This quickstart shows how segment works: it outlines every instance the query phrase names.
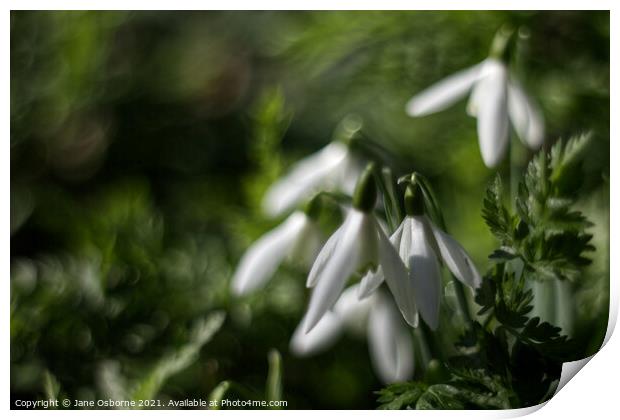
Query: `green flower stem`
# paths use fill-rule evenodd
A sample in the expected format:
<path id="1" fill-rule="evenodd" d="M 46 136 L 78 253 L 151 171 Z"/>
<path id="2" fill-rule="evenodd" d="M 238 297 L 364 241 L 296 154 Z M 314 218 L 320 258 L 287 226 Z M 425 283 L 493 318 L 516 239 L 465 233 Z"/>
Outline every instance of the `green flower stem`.
<path id="1" fill-rule="evenodd" d="M 462 317 L 465 322 L 469 327 L 473 327 L 473 320 L 469 311 L 469 307 L 465 293 L 464 287 L 460 281 L 453 276 L 454 289 L 458 307 Z"/>
<path id="2" fill-rule="evenodd" d="M 514 29 L 507 25 L 504 25 L 496 34 L 493 40 L 489 53 L 489 57 L 503 61 L 505 63 L 509 62 L 515 47 L 515 38 L 516 38 Z"/>
<path id="3" fill-rule="evenodd" d="M 403 218 L 400 201 L 398 200 L 396 192 L 397 188 L 391 169 L 385 165 L 381 170 L 381 174 L 376 174 L 376 182 L 383 195 L 384 207 L 389 228 L 392 234 L 399 226 Z"/>
<path id="4" fill-rule="evenodd" d="M 518 189 L 518 171 L 517 166 L 515 160 L 515 155 L 516 153 L 515 146 L 512 135 L 510 139 L 509 156 L 509 162 L 508 181 L 510 188 L 510 199 L 511 209 L 514 213 L 516 204 L 515 200 Z"/>
<path id="5" fill-rule="evenodd" d="M 415 339 L 418 344 L 421 361 L 422 366 L 424 371 L 425 371 L 429 363 L 433 358 L 430 345 L 429 344 L 428 334 L 429 332 L 425 329 L 426 325 L 421 320 L 418 327 L 414 329 L 414 335 Z"/>

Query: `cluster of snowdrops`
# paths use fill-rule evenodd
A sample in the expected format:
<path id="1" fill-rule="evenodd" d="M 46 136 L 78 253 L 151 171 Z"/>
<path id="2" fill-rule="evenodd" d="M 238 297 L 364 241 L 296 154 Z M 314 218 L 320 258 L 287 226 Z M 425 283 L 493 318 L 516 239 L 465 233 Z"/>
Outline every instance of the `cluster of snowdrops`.
<path id="1" fill-rule="evenodd" d="M 378 376 L 387 384 L 412 378 L 415 362 L 410 326 L 417 329 L 421 318 L 432 331 L 438 328 L 442 288 L 440 264 L 444 265 L 460 283 L 457 287 L 475 289 L 481 284 L 481 276 L 467 252 L 442 226 L 440 209 L 429 184 L 421 174 L 413 172 L 395 180 L 390 169 L 364 152 L 361 120 L 349 116 L 342 123 L 335 140 L 319 151 L 295 164 L 287 174 L 270 187 L 264 198 L 264 212 L 273 218 L 287 216 L 282 223 L 255 242 L 242 257 L 232 282 L 233 292 L 238 295 L 248 294 L 264 286 L 286 258 L 309 267 L 306 285 L 312 291 L 306 314 L 291 339 L 291 350 L 298 355 L 309 355 L 325 349 L 349 326 L 366 322 L 371 359 Z M 510 72 L 507 62 L 512 34 L 501 30 L 493 41 L 489 57 L 482 62 L 446 78 L 414 96 L 406 105 L 406 112 L 414 118 L 441 111 L 468 95 L 467 113 L 477 119 L 477 129 L 482 160 L 489 167 L 498 166 L 508 150 L 511 122 L 518 137 L 529 149 L 536 150 L 544 143 L 544 121 L 539 109 Z M 343 214 L 343 224 L 325 241 L 316 220 L 325 200 L 336 200 Z M 347 287 L 348 281 L 355 276 L 362 280 Z"/>

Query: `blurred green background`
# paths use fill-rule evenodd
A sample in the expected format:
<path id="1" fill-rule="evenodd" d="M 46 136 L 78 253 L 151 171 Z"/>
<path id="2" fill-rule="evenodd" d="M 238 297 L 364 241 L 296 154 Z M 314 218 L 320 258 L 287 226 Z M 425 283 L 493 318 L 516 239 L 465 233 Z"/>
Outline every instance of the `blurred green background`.
<path id="1" fill-rule="evenodd" d="M 265 190 L 291 163 L 328 143 L 338 122 L 351 111 L 363 117 L 368 135 L 392 153 L 400 173 L 416 170 L 426 175 L 437 190 L 450 230 L 471 253 L 482 271 L 495 244 L 480 215 L 483 191 L 496 172 L 485 168 L 480 157 L 474 119 L 465 116 L 465 100 L 445 112 L 415 120 L 404 114 L 405 101 L 432 82 L 484 59 L 496 30 L 506 23 L 520 29 L 514 71 L 545 112 L 548 143 L 590 130 L 594 140 L 585 163 L 580 206 L 593 223 L 597 251 L 587 277 L 575 288 L 577 323 L 574 333 L 589 353 L 597 349 L 606 328 L 608 299 L 609 189 L 609 12 L 474 12 L 11 12 L 11 399 L 34 399 L 56 394 L 85 399 L 112 397 L 122 382 L 157 383 L 151 393 L 165 399 L 204 398 L 224 379 L 239 385 L 230 392 L 239 396 L 264 395 L 269 349 L 279 349 L 283 359 L 283 396 L 291 408 L 375 408 L 377 390 L 382 387 L 371 368 L 365 339 L 348 334 L 320 356 L 299 360 L 288 353 L 288 341 L 307 304 L 303 270 L 285 265 L 264 290 L 244 299 L 233 299 L 227 289 L 237 261 L 252 241 L 278 222 L 262 216 L 259 203 Z M 218 309 L 228 314 L 222 327 L 203 348 L 196 334 L 202 320 Z M 154 381 L 169 361 L 194 341 L 196 356 Z M 513 138 L 512 159 L 514 167 L 523 168 L 531 155 Z M 510 171 L 508 161 L 498 170 L 505 175 Z"/>

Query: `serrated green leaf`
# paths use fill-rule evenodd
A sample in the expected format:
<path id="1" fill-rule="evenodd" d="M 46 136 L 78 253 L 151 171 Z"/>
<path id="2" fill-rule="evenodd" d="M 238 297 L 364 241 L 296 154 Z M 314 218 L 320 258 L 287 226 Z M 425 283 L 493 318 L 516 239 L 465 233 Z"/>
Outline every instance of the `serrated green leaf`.
<path id="1" fill-rule="evenodd" d="M 483 208 L 482 215 L 490 230 L 503 245 L 510 245 L 513 241 L 512 229 L 513 223 L 513 218 L 503 204 L 502 199 L 503 188 L 502 187 L 501 179 L 498 175 L 488 187 L 486 191 L 486 195 L 483 202 Z"/>
<path id="2" fill-rule="evenodd" d="M 514 250 L 514 249 L 508 247 L 504 247 L 495 250 L 490 254 L 488 258 L 503 261 L 508 261 L 519 257 L 519 256 Z"/>
<path id="3" fill-rule="evenodd" d="M 465 405 L 461 399 L 459 391 L 457 388 L 451 385 L 441 384 L 431 386 L 418 398 L 416 405 L 416 409 L 429 410 L 443 409 L 452 410 L 458 410 L 465 409 Z"/>
<path id="4" fill-rule="evenodd" d="M 426 388 L 426 385 L 419 382 L 407 382 L 403 383 L 399 383 L 391 384 L 378 392 L 379 396 L 377 400 L 381 405 L 377 408 L 382 409 L 396 410 L 416 407 L 415 404 Z"/>

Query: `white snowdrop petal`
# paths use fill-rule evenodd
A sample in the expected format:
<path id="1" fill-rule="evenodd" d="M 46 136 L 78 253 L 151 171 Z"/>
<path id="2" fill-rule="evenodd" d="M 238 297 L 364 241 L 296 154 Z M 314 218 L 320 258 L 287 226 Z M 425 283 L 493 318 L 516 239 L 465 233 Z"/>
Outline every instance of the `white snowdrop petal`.
<path id="1" fill-rule="evenodd" d="M 414 371 L 414 350 L 411 338 L 411 334 L 408 326 L 399 319 L 395 325 L 394 338 L 396 343 L 397 363 L 397 369 L 396 367 L 394 382 L 401 382 L 409 380 L 412 378 Z"/>
<path id="2" fill-rule="evenodd" d="M 498 62 L 496 59 L 490 59 L 490 58 L 483 61 L 480 65 L 480 71 L 478 79 L 472 88 L 471 93 L 466 106 L 466 113 L 470 116 L 475 117 L 477 116 L 480 102 L 484 97 L 485 85 L 481 82 L 485 77 L 494 72 Z"/>
<path id="3" fill-rule="evenodd" d="M 377 297 L 375 303 L 370 312 L 368 327 L 368 342 L 372 363 L 380 379 L 385 383 L 401 382 L 410 379 L 413 373 L 414 365 L 414 359 L 411 335 L 388 297 L 381 293 Z"/>
<path id="4" fill-rule="evenodd" d="M 334 306 L 333 310 L 342 320 L 345 326 L 354 325 L 359 321 L 364 319 L 367 315 L 374 299 L 372 298 L 364 298 L 362 299 L 358 298 L 358 291 L 359 285 L 357 284 L 351 286 L 344 290 L 342 294 Z"/>
<path id="5" fill-rule="evenodd" d="M 323 246 L 313 264 L 308 276 L 306 287 L 310 288 L 315 286 L 318 279 L 325 266 L 335 251 L 342 233 L 344 224 L 336 230 Z"/>
<path id="6" fill-rule="evenodd" d="M 510 119 L 517 134 L 522 141 L 526 144 L 526 137 L 528 136 L 529 118 L 529 114 L 528 110 L 529 106 L 525 94 L 516 83 L 510 82 L 508 86 L 508 110 Z"/>
<path id="7" fill-rule="evenodd" d="M 359 290 L 358 288 L 359 298 L 362 299 L 367 297 L 374 293 L 378 287 L 382 284 L 384 280 L 384 276 L 382 268 L 379 266 L 376 271 L 369 270 L 364 276 L 361 280 Z"/>
<path id="8" fill-rule="evenodd" d="M 470 90 L 479 77 L 482 63 L 478 64 L 456 73 L 440 81 L 417 94 L 407 103 L 406 108 L 408 115 L 415 117 L 428 115 L 446 108 L 453 104 L 466 95 Z"/>
<path id="9" fill-rule="evenodd" d="M 409 254 L 411 247 L 412 238 L 411 231 L 411 225 L 412 221 L 411 217 L 405 217 L 402 223 L 403 229 L 401 236 L 400 246 L 399 250 L 399 254 L 405 265 L 408 269 L 409 259 Z"/>
<path id="10" fill-rule="evenodd" d="M 232 286 L 233 292 L 237 295 L 244 295 L 262 286 L 270 279 L 286 256 L 291 247 L 295 244 L 300 232 L 304 228 L 306 215 L 301 212 L 295 212 L 285 220 L 282 224 L 265 234 L 252 245 L 243 256 L 233 277 Z"/>
<path id="11" fill-rule="evenodd" d="M 320 274 L 311 296 L 304 327 L 306 332 L 310 331 L 318 322 L 328 309 L 333 307 L 344 287 L 347 280 L 359 265 L 361 255 L 360 242 L 361 231 L 368 216 L 356 210 L 352 210 L 343 225 L 342 233 L 338 242 L 338 246 Z"/>
<path id="12" fill-rule="evenodd" d="M 366 162 L 354 153 L 349 152 L 346 156 L 339 168 L 340 173 L 336 175 L 339 177 L 338 188 L 345 193 L 352 196 L 358 181 L 359 177 L 365 168 Z"/>
<path id="13" fill-rule="evenodd" d="M 507 86 L 507 70 L 505 65 L 495 61 L 488 63 L 489 69 L 487 74 L 478 84 L 477 100 L 478 105 L 477 116 L 477 128 L 481 153 L 485 165 L 491 168 L 497 166 L 505 154 L 509 141 L 508 133 Z"/>
<path id="14" fill-rule="evenodd" d="M 286 175 L 271 186 L 264 197 L 263 206 L 265 213 L 273 217 L 277 216 L 291 209 L 310 194 L 319 189 L 325 184 L 331 182 L 334 173 L 343 162 L 349 152 L 347 146 L 339 142 L 332 142 L 319 151 L 297 162 Z"/>
<path id="15" fill-rule="evenodd" d="M 544 118 L 541 111 L 534 103 L 530 102 L 529 113 L 530 121 L 528 129 L 528 135 L 526 136 L 526 140 L 531 150 L 538 150 L 543 145 L 545 136 L 545 127 Z"/>
<path id="16" fill-rule="evenodd" d="M 481 281 L 481 277 L 470 257 L 461 245 L 452 237 L 435 226 L 431 222 L 427 220 L 427 224 L 431 227 L 441 256 L 446 265 L 456 278 L 466 285 L 474 289 L 479 288 Z"/>
<path id="17" fill-rule="evenodd" d="M 381 306 L 375 305 L 369 316 L 368 331 L 368 342 L 371 359 L 374 368 L 381 381 L 385 383 L 389 383 L 393 382 L 396 375 L 396 367 L 397 363 L 396 356 L 396 352 L 390 339 L 392 334 L 389 330 L 391 327 L 391 321 L 388 312 Z"/>
<path id="18" fill-rule="evenodd" d="M 359 289 L 359 298 L 361 299 L 369 296 L 381 285 L 384 280 L 384 276 L 382 268 L 379 266 L 376 271 L 369 270 L 363 278 L 362 278 Z M 404 221 L 391 236 L 390 241 L 395 248 L 399 250 L 401 237 L 402 237 Z"/>
<path id="19" fill-rule="evenodd" d="M 395 249 L 399 249 L 404 229 L 405 223 L 404 219 L 399 226 L 392 234 L 390 237 L 390 242 L 397 248 Z"/>
<path id="20" fill-rule="evenodd" d="M 436 255 L 431 246 L 432 234 L 426 227 L 423 217 L 413 216 L 411 219 L 411 232 L 412 236 L 411 247 L 409 255 L 409 267 L 410 281 L 413 285 L 415 292 L 416 303 L 420 314 L 430 328 L 434 330 L 438 327 L 441 283 L 439 267 Z"/>
<path id="21" fill-rule="evenodd" d="M 485 85 L 478 81 L 473 87 L 466 106 L 466 112 L 469 116 L 473 117 L 477 117 L 480 102 L 484 95 L 483 94 Z"/>
<path id="22" fill-rule="evenodd" d="M 319 228 L 315 222 L 306 215 L 304 214 L 305 218 L 305 222 L 298 235 L 298 238 L 289 253 L 288 258 L 292 261 L 307 268 L 307 267 L 311 267 L 323 245 L 323 237 Z"/>
<path id="23" fill-rule="evenodd" d="M 360 300 L 357 298 L 358 290 L 358 286 L 354 285 L 344 290 L 342 294 L 335 304 L 332 310 L 327 311 L 314 328 L 309 333 L 304 333 L 304 328 L 305 318 L 300 324 L 295 331 L 290 343 L 290 348 L 293 353 L 298 356 L 309 356 L 315 354 L 328 347 L 340 336 L 344 328 L 348 326 L 364 320 L 367 316 L 373 299 L 366 299 Z"/>
<path id="24" fill-rule="evenodd" d="M 372 269 L 376 269 L 379 263 L 378 242 L 378 236 L 377 231 L 381 229 L 374 216 L 370 215 L 365 215 L 360 231 L 359 243 L 360 249 L 360 257 L 359 264 L 356 270 L 360 270 L 369 269 L 367 268 L 372 265 Z"/>
<path id="25" fill-rule="evenodd" d="M 341 333 L 343 326 L 343 320 L 335 313 L 329 310 L 320 320 L 312 330 L 307 333 L 304 332 L 305 317 L 301 322 L 294 332 L 289 345 L 292 353 L 298 356 L 310 356 L 319 352 L 332 345 Z"/>
<path id="26" fill-rule="evenodd" d="M 413 285 L 408 278 L 406 268 L 399 254 L 389 240 L 382 231 L 378 231 L 379 237 L 379 258 L 386 282 L 392 293 L 398 307 L 407 323 L 415 327 L 418 322 L 418 318 Z"/>
<path id="27" fill-rule="evenodd" d="M 541 147 L 544 140 L 544 120 L 538 108 L 516 81 L 511 81 L 508 87 L 508 109 L 511 121 L 521 141 L 532 150 L 537 150 Z"/>

